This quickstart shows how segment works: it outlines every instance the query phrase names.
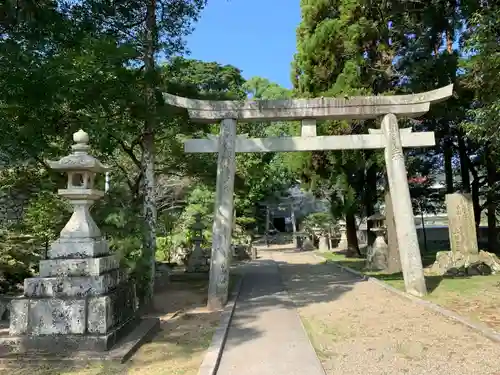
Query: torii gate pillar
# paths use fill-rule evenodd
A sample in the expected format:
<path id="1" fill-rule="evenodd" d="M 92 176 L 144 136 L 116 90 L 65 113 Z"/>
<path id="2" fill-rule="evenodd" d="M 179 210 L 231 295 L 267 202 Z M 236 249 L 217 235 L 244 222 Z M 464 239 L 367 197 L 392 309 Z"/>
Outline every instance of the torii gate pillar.
<path id="1" fill-rule="evenodd" d="M 236 120 L 232 119 L 225 119 L 221 121 L 220 130 L 220 134 L 218 138 L 218 160 L 215 205 L 210 273 L 207 307 L 213 310 L 220 309 L 226 304 L 228 296 L 229 280 L 229 273 L 231 254 L 231 244 L 234 204 L 235 151 L 236 129 Z"/>
<path id="2" fill-rule="evenodd" d="M 395 114 L 387 114 L 382 121 L 381 128 L 386 140 L 386 146 L 384 152 L 387 173 L 390 193 L 391 197 L 397 197 L 397 201 L 392 198 L 397 241 L 399 245 L 400 257 L 401 260 L 406 292 L 414 295 L 421 296 L 427 294 L 427 292 L 417 234 L 408 183 L 408 179 L 398 123 Z"/>

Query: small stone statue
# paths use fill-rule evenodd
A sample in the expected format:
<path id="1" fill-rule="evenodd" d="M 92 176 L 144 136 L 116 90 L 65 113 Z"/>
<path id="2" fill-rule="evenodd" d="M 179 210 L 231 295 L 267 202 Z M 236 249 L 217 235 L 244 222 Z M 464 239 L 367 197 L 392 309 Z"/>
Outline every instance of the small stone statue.
<path id="1" fill-rule="evenodd" d="M 366 265 L 368 269 L 373 270 L 383 270 L 387 268 L 388 250 L 388 246 L 385 241 L 386 228 L 384 224 L 385 216 L 379 213 L 377 213 L 367 218 L 374 223 L 370 231 L 375 232 L 376 238 L 372 246 L 368 248 Z"/>

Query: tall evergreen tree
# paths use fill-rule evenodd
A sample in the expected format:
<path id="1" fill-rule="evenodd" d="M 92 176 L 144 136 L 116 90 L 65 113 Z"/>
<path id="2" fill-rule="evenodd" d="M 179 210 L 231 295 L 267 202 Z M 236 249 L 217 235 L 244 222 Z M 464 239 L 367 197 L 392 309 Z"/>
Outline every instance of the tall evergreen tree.
<path id="1" fill-rule="evenodd" d="M 486 170 L 486 179 L 487 184 L 485 204 L 488 216 L 488 247 L 491 252 L 497 252 L 496 216 L 497 212 L 498 192 L 498 185 L 500 178 L 496 161 L 500 152 L 500 136 L 498 130 L 500 118 L 500 97 L 498 93 L 500 64 L 500 5 L 495 2 L 486 2 L 470 1 L 466 3 L 469 14 L 467 25 L 464 34 L 466 58 L 462 60 L 462 66 L 465 70 L 463 81 L 465 86 L 473 91 L 473 95 L 467 116 L 463 122 L 463 129 L 476 143 L 482 145 L 483 156 L 481 160 Z M 475 201 L 476 210 L 480 212 L 479 197 Z"/>
<path id="2" fill-rule="evenodd" d="M 301 0 L 302 19 L 297 31 L 297 53 L 294 58 L 292 78 L 297 95 L 309 97 L 314 96 L 344 96 L 380 94 L 391 91 L 396 80 L 392 68 L 392 55 L 388 19 L 379 3 L 361 0 L 325 0 L 321 1 Z M 370 215 L 376 195 L 375 189 L 377 176 L 376 154 L 369 151 L 315 152 L 307 154 L 304 169 L 312 181 L 321 180 L 316 189 L 327 195 L 332 205 L 332 210 L 335 215 L 344 214 L 347 227 L 348 254 L 352 256 L 360 253 L 356 233 L 356 216 L 360 214 Z M 326 121 L 318 127 L 323 134 L 352 134 L 367 133 L 367 128 L 376 126 L 372 121 Z"/>

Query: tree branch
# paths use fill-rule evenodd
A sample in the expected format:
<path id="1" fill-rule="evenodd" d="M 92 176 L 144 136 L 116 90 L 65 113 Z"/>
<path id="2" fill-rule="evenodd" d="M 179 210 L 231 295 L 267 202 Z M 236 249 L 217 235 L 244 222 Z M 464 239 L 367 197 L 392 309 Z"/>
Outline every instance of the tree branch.
<path id="1" fill-rule="evenodd" d="M 135 140 L 134 141 L 131 146 L 129 146 L 122 140 L 110 133 L 108 133 L 110 137 L 116 140 L 120 145 L 123 150 L 132 160 L 135 165 L 140 169 L 141 169 L 141 163 L 140 161 L 135 154 L 133 150 L 133 147 L 138 144 L 140 144 L 140 139 L 139 137 L 139 141 Z M 134 142 L 138 142 L 137 144 Z"/>

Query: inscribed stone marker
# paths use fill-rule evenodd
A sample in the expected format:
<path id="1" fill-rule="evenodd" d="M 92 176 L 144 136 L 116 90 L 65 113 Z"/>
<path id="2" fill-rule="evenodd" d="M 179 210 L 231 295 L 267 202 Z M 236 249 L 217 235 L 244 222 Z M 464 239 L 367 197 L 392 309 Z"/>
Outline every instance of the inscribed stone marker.
<path id="1" fill-rule="evenodd" d="M 463 194 L 455 193 L 446 195 L 446 204 L 448 216 L 450 245 L 453 252 L 459 252 L 465 254 L 478 254 L 478 248 L 476 228 L 474 217 L 474 213 L 472 199 L 470 194 Z"/>

